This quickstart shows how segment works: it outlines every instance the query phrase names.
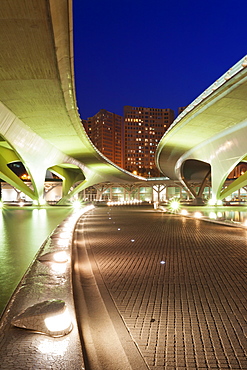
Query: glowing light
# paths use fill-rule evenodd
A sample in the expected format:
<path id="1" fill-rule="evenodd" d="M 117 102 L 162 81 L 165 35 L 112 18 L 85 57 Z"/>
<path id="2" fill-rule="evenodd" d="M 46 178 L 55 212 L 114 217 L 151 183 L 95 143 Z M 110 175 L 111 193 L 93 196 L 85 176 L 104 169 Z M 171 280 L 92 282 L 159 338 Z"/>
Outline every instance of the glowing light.
<path id="1" fill-rule="evenodd" d="M 67 307 L 64 312 L 60 314 L 48 317 L 44 319 L 47 329 L 52 333 L 60 332 L 63 331 L 68 330 L 71 326 L 72 325 L 70 316 Z"/>
<path id="2" fill-rule="evenodd" d="M 37 200 L 33 200 L 33 205 L 38 205 L 38 201 Z"/>
<path id="3" fill-rule="evenodd" d="M 54 274 L 59 275 L 61 275 L 65 273 L 67 268 L 67 264 L 65 263 L 60 263 L 54 262 L 50 264 L 50 267 Z"/>
<path id="4" fill-rule="evenodd" d="M 63 246 L 66 246 L 67 245 L 67 241 L 63 239 L 62 241 L 62 239 L 58 239 L 57 241 L 56 239 L 56 245 L 61 246 L 59 247 Z"/>
<path id="5" fill-rule="evenodd" d="M 216 200 L 212 198 L 208 200 L 208 205 L 215 205 L 216 204 Z"/>
<path id="6" fill-rule="evenodd" d="M 180 203 L 178 199 L 172 199 L 169 204 L 169 209 L 173 212 L 177 212 L 180 208 Z"/>
<path id="7" fill-rule="evenodd" d="M 209 218 L 212 219 L 216 219 L 217 217 L 216 213 L 214 212 L 210 212 L 209 214 Z"/>
<path id="8" fill-rule="evenodd" d="M 195 211 L 194 217 L 197 218 L 201 218 L 202 216 L 202 214 L 201 213 L 197 211 L 196 213 Z"/>
<path id="9" fill-rule="evenodd" d="M 131 242 L 134 242 L 136 240 L 132 239 L 131 238 Z"/>
<path id="10" fill-rule="evenodd" d="M 60 337 L 65 335 L 69 333 L 72 329 L 72 324 L 70 316 L 68 310 L 64 301 L 60 300 L 48 300 L 36 304 L 27 308 L 27 309 L 16 316 L 12 319 L 11 323 L 15 326 L 26 330 L 27 329 L 34 332 L 46 334 L 53 337 Z"/>
<path id="11" fill-rule="evenodd" d="M 222 205 L 223 204 L 222 200 L 217 200 L 217 205 Z"/>
<path id="12" fill-rule="evenodd" d="M 68 347 L 70 339 L 68 337 L 66 338 L 57 342 L 48 338 L 42 338 L 42 341 L 38 346 L 39 351 L 44 354 L 50 354 L 58 356 L 63 356 L 65 353 Z"/>
<path id="13" fill-rule="evenodd" d="M 71 227 L 73 227 L 74 221 L 72 218 L 71 222 L 67 223 L 66 223 L 62 226 L 60 226 L 56 229 L 59 230 L 61 232 L 67 232 L 71 230 Z"/>
<path id="14" fill-rule="evenodd" d="M 221 218 L 223 216 L 222 212 L 217 212 L 217 217 Z"/>
<path id="15" fill-rule="evenodd" d="M 22 207 L 24 206 L 24 202 L 20 201 L 22 202 L 19 202 L 19 206 Z"/>
<path id="16" fill-rule="evenodd" d="M 63 263 L 68 261 L 68 256 L 66 252 L 64 251 L 59 251 L 61 252 L 57 252 L 53 254 L 53 260 L 58 263 Z"/>
<path id="17" fill-rule="evenodd" d="M 31 179 L 30 175 L 26 174 L 23 174 L 20 178 L 24 180 L 30 180 Z"/>
<path id="18" fill-rule="evenodd" d="M 71 235 L 72 234 L 68 231 L 66 232 L 61 232 L 59 235 L 60 238 L 64 239 L 68 239 Z"/>
<path id="19" fill-rule="evenodd" d="M 38 200 L 39 205 L 45 205 L 46 203 L 44 199 L 45 198 L 39 198 L 39 202 Z"/>
<path id="20" fill-rule="evenodd" d="M 181 211 L 181 215 L 185 215 L 184 216 L 188 215 L 188 211 L 184 209 L 182 210 Z"/>
<path id="21" fill-rule="evenodd" d="M 165 262 L 163 259 L 161 262 L 160 260 L 160 264 L 163 264 L 161 265 L 165 264 Z"/>
<path id="22" fill-rule="evenodd" d="M 80 201 L 78 200 L 76 200 L 72 202 L 72 205 L 73 209 L 78 210 L 82 207 L 82 205 Z"/>
<path id="23" fill-rule="evenodd" d="M 118 228 L 118 232 L 119 231 L 122 229 Z"/>

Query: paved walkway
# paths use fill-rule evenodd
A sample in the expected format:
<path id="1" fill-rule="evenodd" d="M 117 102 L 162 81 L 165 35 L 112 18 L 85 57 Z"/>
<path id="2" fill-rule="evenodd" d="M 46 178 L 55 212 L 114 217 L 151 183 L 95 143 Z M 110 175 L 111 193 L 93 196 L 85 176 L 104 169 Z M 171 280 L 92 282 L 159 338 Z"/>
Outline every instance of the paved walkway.
<path id="1" fill-rule="evenodd" d="M 106 308 L 110 306 L 111 297 L 114 303 L 109 313 L 114 312 L 113 322 L 118 319 L 115 310 L 120 313 L 123 325 L 128 330 L 144 360 L 143 365 L 138 370 L 146 369 L 146 364 L 151 370 L 172 369 L 247 369 L 246 352 L 247 348 L 246 335 L 246 262 L 247 230 L 225 226 L 189 218 L 157 212 L 150 208 L 114 207 L 99 207 L 83 217 L 78 225 L 78 244 L 82 237 L 91 263 L 93 275 L 100 287 Z M 121 340 L 123 344 L 127 337 L 122 330 Z M 108 341 L 107 336 L 101 344 L 104 352 L 104 346 Z M 131 354 L 125 349 L 128 358 Z M 106 349 L 106 355 L 111 353 Z"/>

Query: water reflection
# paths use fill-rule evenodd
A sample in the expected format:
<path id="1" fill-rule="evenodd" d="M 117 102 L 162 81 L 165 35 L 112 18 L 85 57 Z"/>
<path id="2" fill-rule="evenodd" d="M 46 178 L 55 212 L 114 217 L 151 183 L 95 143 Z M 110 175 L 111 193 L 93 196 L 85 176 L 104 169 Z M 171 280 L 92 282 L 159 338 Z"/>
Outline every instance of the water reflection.
<path id="1" fill-rule="evenodd" d="M 210 218 L 214 218 L 220 220 L 224 220 L 238 222 L 243 223 L 245 220 L 247 216 L 246 217 L 246 212 L 234 210 L 229 210 L 231 211 L 220 211 L 216 213 L 214 212 L 207 213 L 209 212 L 204 212 L 205 216 L 209 216 Z"/>
<path id="2" fill-rule="evenodd" d="M 227 211 L 222 214 L 222 218 L 226 218 L 224 219 L 237 222 L 244 222 L 244 221 L 246 217 L 246 212 L 234 211 Z"/>
<path id="3" fill-rule="evenodd" d="M 56 226 L 72 212 L 69 208 L 54 208 L 45 209 L 34 209 L 30 208 L 6 209 L 0 210 L 0 294 L 1 298 L 0 303 L 0 315 L 13 292 L 42 244 Z"/>
<path id="4" fill-rule="evenodd" d="M 184 209 L 181 210 L 181 215 L 187 215 L 192 216 L 196 218 L 202 217 L 212 219 L 210 220 L 224 221 L 243 224 L 241 225 L 246 226 L 247 226 L 247 211 L 246 207 L 245 207 L 241 209 L 228 209 L 224 208 L 216 209 L 212 209 L 201 207 L 199 211 L 194 208 L 190 208 Z"/>

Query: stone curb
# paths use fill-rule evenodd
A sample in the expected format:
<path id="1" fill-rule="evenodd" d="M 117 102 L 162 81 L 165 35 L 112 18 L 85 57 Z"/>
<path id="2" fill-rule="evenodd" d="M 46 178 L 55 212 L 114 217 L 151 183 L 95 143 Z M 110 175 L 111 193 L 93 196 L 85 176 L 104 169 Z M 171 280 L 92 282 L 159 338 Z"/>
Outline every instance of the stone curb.
<path id="1" fill-rule="evenodd" d="M 60 224 L 56 228 L 43 244 L 16 289 L 3 313 L 0 324 L 0 346 L 1 370 L 17 369 L 20 370 L 35 369 L 80 370 L 84 369 L 84 365 L 81 346 L 75 314 L 72 285 L 71 258 L 71 254 L 72 238 L 75 225 L 80 216 L 88 210 L 87 206 L 84 209 L 69 216 Z M 63 300 L 68 308 L 71 318 L 73 329 L 69 334 L 56 338 L 32 331 L 16 327 L 12 325 L 13 318 L 17 316 L 32 306 L 48 300 Z M 67 262 L 60 263 L 52 262 L 50 258 L 54 253 L 64 251 L 68 257 Z"/>

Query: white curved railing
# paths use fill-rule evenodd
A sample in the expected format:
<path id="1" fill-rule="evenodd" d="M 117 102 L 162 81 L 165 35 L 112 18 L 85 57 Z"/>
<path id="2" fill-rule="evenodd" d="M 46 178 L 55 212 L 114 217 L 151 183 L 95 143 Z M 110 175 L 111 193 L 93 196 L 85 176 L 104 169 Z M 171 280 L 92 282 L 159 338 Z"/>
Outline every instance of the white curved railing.
<path id="1" fill-rule="evenodd" d="M 242 70 L 247 67 L 247 56 L 245 56 L 232 67 L 224 74 L 217 80 L 211 85 L 200 95 L 180 113 L 178 117 L 174 120 L 172 124 L 169 128 L 164 135 L 165 136 L 181 119 L 204 100 L 216 90 L 223 85 L 230 79 Z"/>

